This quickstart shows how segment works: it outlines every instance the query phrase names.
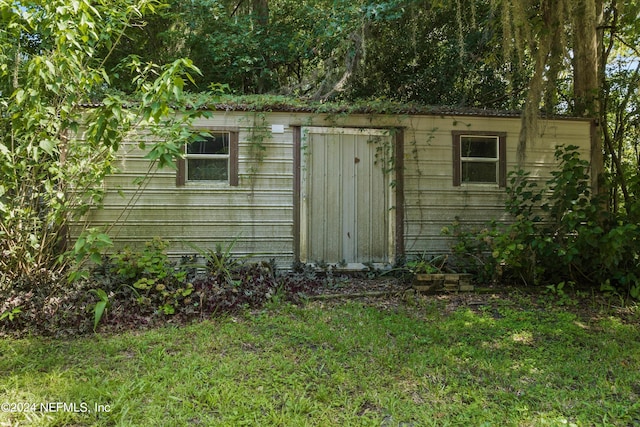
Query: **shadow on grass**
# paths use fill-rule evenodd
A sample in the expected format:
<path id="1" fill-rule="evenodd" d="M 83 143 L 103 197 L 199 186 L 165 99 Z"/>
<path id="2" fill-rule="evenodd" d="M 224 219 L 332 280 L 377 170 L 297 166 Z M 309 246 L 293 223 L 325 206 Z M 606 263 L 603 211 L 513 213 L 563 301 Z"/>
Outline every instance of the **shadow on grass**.
<path id="1" fill-rule="evenodd" d="M 72 411 L 70 405 L 59 411 L 1 411 L 0 423 L 42 425 L 318 425 L 384 426 L 471 425 L 632 425 L 640 422 L 640 333 L 637 324 L 625 324 L 616 317 L 585 319 L 568 311 L 533 305 L 525 306 L 503 298 L 483 304 L 460 304 L 451 308 L 451 301 L 417 297 L 411 304 L 346 302 L 329 304 L 311 303 L 303 307 L 284 305 L 186 326 L 60 341 L 42 339 L 0 340 L 0 402 L 87 404 L 88 412 Z M 109 411 L 94 412 L 96 403 Z"/>

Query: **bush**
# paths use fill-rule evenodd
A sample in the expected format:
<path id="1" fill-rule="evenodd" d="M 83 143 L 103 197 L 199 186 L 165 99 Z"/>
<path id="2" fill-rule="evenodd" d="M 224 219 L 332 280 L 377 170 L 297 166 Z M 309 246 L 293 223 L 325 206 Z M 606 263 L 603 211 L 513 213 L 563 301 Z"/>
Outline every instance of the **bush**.
<path id="1" fill-rule="evenodd" d="M 230 280 L 222 280 L 214 275 L 208 275 L 194 282 L 196 308 L 199 307 L 201 316 L 224 312 L 232 312 L 244 308 L 253 308 L 260 307 L 276 295 L 279 289 L 272 271 L 261 264 L 246 264 L 238 267 L 230 272 Z"/>
<path id="2" fill-rule="evenodd" d="M 319 275 L 314 266 L 297 262 L 293 264 L 291 271 L 287 274 L 278 276 L 278 282 L 281 290 L 287 300 L 293 302 L 300 302 L 308 296 L 317 293 L 320 288 L 326 284 L 327 280 L 326 274 L 323 276 Z"/>
<path id="3" fill-rule="evenodd" d="M 470 273 L 475 275 L 475 279 L 481 283 L 494 282 L 501 276 L 500 271 L 499 259 L 494 255 L 496 240 L 502 236 L 502 232 L 499 230 L 496 222 L 492 221 L 484 227 L 480 229 L 463 227 L 458 217 L 450 227 L 446 227 L 442 230 L 442 234 L 454 237 L 454 243 L 451 248 L 452 254 L 447 260 L 447 266 L 450 270 L 461 273 Z"/>
<path id="4" fill-rule="evenodd" d="M 193 284 L 187 280 L 188 271 L 183 268 L 179 268 L 171 261 L 166 253 L 167 242 L 157 238 L 147 243 L 140 253 L 126 248 L 105 258 L 102 264 L 95 269 L 92 275 L 99 289 L 103 290 L 109 298 L 122 303 L 123 308 L 132 309 L 142 315 L 148 316 L 158 312 L 168 315 L 177 313 L 181 306 L 190 304 L 193 291 Z"/>
<path id="5" fill-rule="evenodd" d="M 638 298 L 640 294 L 640 230 L 635 220 L 624 213 L 607 213 L 603 201 L 592 195 L 590 190 L 589 163 L 581 158 L 575 146 L 558 146 L 554 157 L 560 162 L 560 169 L 554 172 L 545 188 L 538 190 L 526 173 L 519 171 L 510 173 L 509 198 L 506 207 L 516 221 L 505 232 L 494 237 L 491 247 L 493 256 L 498 264 L 503 264 L 513 275 L 533 284 L 551 284 L 563 282 L 573 282 L 606 290 L 612 290 Z"/>
<path id="6" fill-rule="evenodd" d="M 108 302 L 103 298 L 97 302 L 110 307 L 106 314 L 105 321 L 112 326 L 120 322 L 125 324 L 150 323 L 160 317 L 172 316 L 181 319 L 202 318 L 217 314 L 233 312 L 247 308 L 258 308 L 275 298 L 298 302 L 321 283 L 322 279 L 307 267 L 295 267 L 291 273 L 279 274 L 274 262 L 246 263 L 232 255 L 233 242 L 223 249 L 219 244 L 215 250 L 198 250 L 200 258 L 204 259 L 204 263 L 197 264 L 198 255 L 183 258 L 179 265 L 171 261 L 166 253 L 167 243 L 159 238 L 145 244 L 144 250 L 137 252 L 126 248 L 105 258 L 92 273 L 93 280 L 97 288 L 104 291 L 108 298 Z"/>

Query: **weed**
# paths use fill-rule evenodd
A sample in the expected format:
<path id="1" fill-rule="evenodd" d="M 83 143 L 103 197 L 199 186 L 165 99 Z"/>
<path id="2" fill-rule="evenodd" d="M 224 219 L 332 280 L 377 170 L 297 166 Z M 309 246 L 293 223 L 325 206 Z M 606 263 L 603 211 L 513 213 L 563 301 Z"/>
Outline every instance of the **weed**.
<path id="1" fill-rule="evenodd" d="M 495 252 L 495 241 L 503 235 L 498 225 L 495 221 L 491 221 L 481 228 L 477 228 L 473 227 L 469 228 L 463 226 L 461 221 L 456 217 L 452 224 L 451 228 L 447 227 L 443 228 L 442 235 L 451 236 L 455 239 L 451 249 L 452 253 L 447 260 L 449 268 L 461 273 L 472 273 L 479 282 L 486 283 L 496 281 L 501 275 L 500 261 Z"/>
<path id="2" fill-rule="evenodd" d="M 63 276 L 56 276 L 44 271 L 26 281 L 18 281 L 10 288 L 2 291 L 6 299 L 0 305 L 0 321 L 6 319 L 10 322 L 0 322 L 0 330 L 12 334 L 75 335 L 96 331 L 100 323 L 109 328 L 133 328 L 162 322 L 164 317 L 171 316 L 183 321 L 197 317 L 205 318 L 215 314 L 239 312 L 246 308 L 257 308 L 267 304 L 273 305 L 280 301 L 301 302 L 310 294 L 329 283 L 326 276 L 316 274 L 315 270 L 302 264 L 295 266 L 291 273 L 281 275 L 274 262 L 247 263 L 232 254 L 233 242 L 225 247 L 218 245 L 214 251 L 199 250 L 205 264 L 196 265 L 197 256 L 184 257 L 178 266 L 170 260 L 166 252 L 167 242 L 155 238 L 138 251 L 127 248 L 103 257 L 91 272 L 91 280 L 81 279 L 68 283 Z M 334 283 L 338 287 L 344 278 L 336 278 Z"/>
<path id="3" fill-rule="evenodd" d="M 189 297 L 193 291 L 193 284 L 187 281 L 188 272 L 183 264 L 182 269 L 178 269 L 165 253 L 168 243 L 157 237 L 151 241 L 146 243 L 143 251 L 137 252 L 129 248 L 125 248 L 105 258 L 102 264 L 95 272 L 98 281 L 102 283 L 102 288 L 114 293 L 117 299 L 125 303 L 126 308 L 130 299 L 135 300 L 136 306 L 127 309 L 141 310 L 142 313 L 149 313 L 158 310 L 166 315 L 175 314 L 181 306 L 192 302 Z"/>
<path id="4" fill-rule="evenodd" d="M 449 257 L 445 255 L 437 256 L 430 256 L 424 252 L 422 255 L 415 259 L 406 262 L 406 268 L 413 274 L 426 274 L 441 273 L 444 271 L 445 265 Z"/>
<path id="5" fill-rule="evenodd" d="M 279 285 L 289 300 L 295 302 L 299 302 L 303 300 L 309 295 L 313 294 L 324 285 L 324 278 L 319 275 L 316 269 L 311 265 L 298 262 L 294 262 L 289 273 L 278 278 Z"/>
<path id="6" fill-rule="evenodd" d="M 572 291 L 575 286 L 575 283 L 570 281 L 566 282 L 563 281 L 558 283 L 545 286 L 545 294 L 552 296 L 555 303 L 560 306 L 575 306 L 579 303 L 576 299 L 572 298 L 570 294 L 565 290 L 565 287 L 570 288 Z"/>
<path id="7" fill-rule="evenodd" d="M 0 301 L 0 312 L 6 321 L 0 322 L 0 331 L 4 333 L 19 334 L 33 334 L 53 336 L 65 335 L 71 332 L 76 333 L 87 333 L 91 331 L 91 324 L 86 314 L 94 304 L 89 290 L 91 285 L 87 281 L 67 282 L 66 277 L 46 270 L 40 270 L 27 278 L 23 278 L 14 282 L 10 288 L 0 290 L 2 297 Z"/>
<path id="8" fill-rule="evenodd" d="M 22 311 L 20 307 L 14 307 L 13 309 L 5 311 L 1 314 L 0 315 L 0 322 L 6 319 L 11 322 L 15 321 L 14 320 Z"/>
<path id="9" fill-rule="evenodd" d="M 92 289 L 91 292 L 95 294 L 99 299 L 94 308 L 94 322 L 93 329 L 95 333 L 97 326 L 105 312 L 109 306 L 109 298 L 105 291 L 101 289 Z"/>
<path id="10" fill-rule="evenodd" d="M 245 264 L 227 271 L 221 276 L 217 274 L 205 276 L 194 281 L 193 301 L 197 301 L 201 316 L 207 313 L 232 312 L 245 308 L 260 307 L 277 293 L 279 286 L 271 271 L 262 264 Z"/>

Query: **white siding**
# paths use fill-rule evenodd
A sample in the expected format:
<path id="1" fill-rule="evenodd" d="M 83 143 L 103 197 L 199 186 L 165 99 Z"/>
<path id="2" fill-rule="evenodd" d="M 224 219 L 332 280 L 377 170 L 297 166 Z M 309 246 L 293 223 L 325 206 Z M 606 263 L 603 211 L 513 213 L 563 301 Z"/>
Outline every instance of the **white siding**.
<path id="1" fill-rule="evenodd" d="M 274 257 L 287 264 L 293 260 L 293 195 L 292 132 L 290 126 L 281 134 L 270 133 L 270 123 L 264 123 L 252 113 L 236 113 L 214 112 L 212 119 L 199 119 L 193 125 L 239 127 L 239 186 L 231 186 L 226 183 L 188 183 L 183 186 L 176 186 L 176 171 L 172 169 L 152 170 L 142 187 L 135 186 L 134 180 L 146 175 L 150 162 L 144 158 L 145 152 L 137 148 L 134 142 L 123 144 L 117 165 L 121 172 L 107 179 L 108 193 L 104 203 L 105 209 L 92 211 L 88 219 L 94 226 L 107 226 L 117 221 L 110 233 L 117 245 L 139 246 L 155 237 L 160 237 L 170 242 L 169 252 L 174 255 L 196 253 L 191 244 L 205 250 L 215 248 L 217 243 L 225 247 L 235 241 L 233 251 L 238 255 L 252 255 L 265 259 Z M 264 139 L 260 141 L 264 151 L 251 146 L 254 117 L 259 125 L 267 125 L 268 132 L 263 132 Z M 250 156 L 258 150 L 264 156 L 261 162 Z M 148 148 L 152 141 L 147 141 Z"/>
<path id="2" fill-rule="evenodd" d="M 447 252 L 450 242 L 440 233 L 443 227 L 450 226 L 457 216 L 466 224 L 481 226 L 491 219 L 508 220 L 504 210 L 505 189 L 489 185 L 453 185 L 452 130 L 507 132 L 507 172 L 517 167 L 516 152 L 521 120 L 514 117 L 445 116 L 327 115 L 305 113 L 218 111 L 209 119 L 198 119 L 197 125 L 239 127 L 239 184 L 236 188 L 225 184 L 188 184 L 182 187 L 176 186 L 176 171 L 169 169 L 152 171 L 141 190 L 132 183 L 135 179 L 145 176 L 149 163 L 134 142 L 124 144 L 117 165 L 122 171 L 108 178 L 106 184 L 108 191 L 104 209 L 90 212 L 88 219 L 93 225 L 106 226 L 119 219 L 110 234 L 119 245 L 136 245 L 158 236 L 171 242 L 170 251 L 176 255 L 195 252 L 184 242 L 190 242 L 204 249 L 214 249 L 216 244 L 226 245 L 237 238 L 233 251 L 239 254 L 251 254 L 264 259 L 275 257 L 284 267 L 293 260 L 296 225 L 294 202 L 293 126 L 322 126 L 380 128 L 400 127 L 404 129 L 404 166 L 402 171 L 404 186 L 404 245 L 406 254 Z M 528 147 L 524 168 L 544 182 L 555 168 L 554 151 L 557 144 L 577 144 L 586 159 L 589 155 L 590 122 L 582 120 L 541 120 L 539 124 L 540 138 Z M 265 139 L 261 141 L 265 151 L 258 151 L 252 141 L 254 122 L 261 126 L 266 126 Z M 270 133 L 272 123 L 284 125 L 284 133 Z M 262 153 L 262 161 L 255 157 L 256 152 Z"/>
<path id="3" fill-rule="evenodd" d="M 518 167 L 517 148 L 521 122 L 520 118 L 490 117 L 432 117 L 412 118 L 412 128 L 406 130 L 404 146 L 405 251 L 408 255 L 423 253 L 445 253 L 452 242 L 442 234 L 442 228 L 451 226 L 457 216 L 464 225 L 471 227 L 482 227 L 490 220 L 509 221 L 504 205 L 507 193 L 496 185 L 472 184 L 453 186 L 452 131 L 506 132 L 507 158 L 507 173 Z M 527 148 L 525 160 L 522 167 L 543 182 L 549 178 L 556 165 L 554 159 L 555 146 L 559 144 L 577 144 L 587 159 L 590 140 L 590 123 L 585 121 L 554 120 L 550 121 L 540 120 L 539 125 L 540 137 Z"/>

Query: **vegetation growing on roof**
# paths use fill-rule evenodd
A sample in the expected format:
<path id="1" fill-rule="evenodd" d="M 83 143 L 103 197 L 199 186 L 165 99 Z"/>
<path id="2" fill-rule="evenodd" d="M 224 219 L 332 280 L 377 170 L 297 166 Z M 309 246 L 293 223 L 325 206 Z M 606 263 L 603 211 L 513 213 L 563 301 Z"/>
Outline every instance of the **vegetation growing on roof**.
<path id="1" fill-rule="evenodd" d="M 323 102 L 310 99 L 297 98 L 275 95 L 254 95 L 234 96 L 228 95 L 215 99 L 211 102 L 201 104 L 201 107 L 247 111 L 279 111 L 302 112 L 334 114 L 390 114 L 438 114 L 447 115 L 451 114 L 460 115 L 518 116 L 520 112 L 501 110 L 464 107 L 434 106 L 420 104 L 416 102 L 404 102 L 383 98 L 364 99 L 352 101 L 341 101 Z"/>
<path id="2" fill-rule="evenodd" d="M 293 112 L 327 114 L 373 114 L 396 115 L 452 115 L 499 116 L 516 117 L 520 116 L 520 112 L 516 110 L 505 110 L 486 108 L 438 105 L 427 105 L 410 101 L 405 102 L 386 98 L 376 98 L 348 101 L 344 100 L 322 101 L 291 96 L 268 94 L 238 95 L 215 92 L 202 92 L 200 93 L 185 93 L 182 107 L 190 109 L 243 111 L 252 112 Z M 122 93 L 118 94 L 124 101 L 126 105 L 137 105 L 140 101 L 134 96 Z M 99 103 L 89 102 L 82 104 L 87 107 L 96 107 Z"/>

